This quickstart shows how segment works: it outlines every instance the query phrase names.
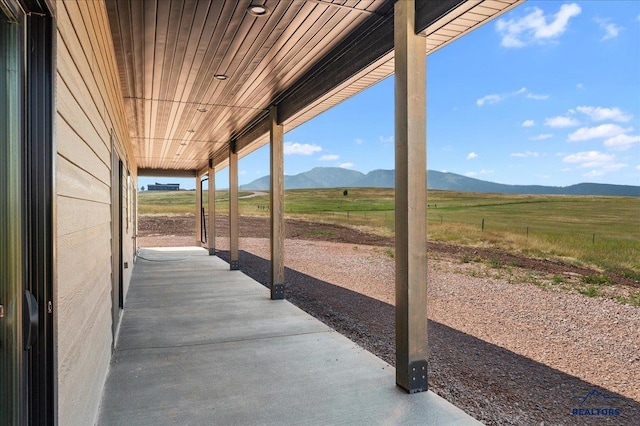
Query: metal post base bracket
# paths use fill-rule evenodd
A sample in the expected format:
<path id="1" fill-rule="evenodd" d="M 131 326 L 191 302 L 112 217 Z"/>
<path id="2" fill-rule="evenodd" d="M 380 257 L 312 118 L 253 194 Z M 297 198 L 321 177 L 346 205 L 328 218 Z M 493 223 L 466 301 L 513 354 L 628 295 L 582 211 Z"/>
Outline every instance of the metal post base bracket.
<path id="1" fill-rule="evenodd" d="M 230 263 L 230 270 L 240 270 L 239 263 L 239 261 L 237 260 L 232 260 Z"/>
<path id="2" fill-rule="evenodd" d="M 209 255 L 214 256 L 216 255 L 216 249 L 214 248 L 209 248 Z"/>
<path id="3" fill-rule="evenodd" d="M 408 377 L 409 388 L 404 390 L 411 394 L 421 392 L 428 391 L 428 381 L 427 374 L 428 368 L 428 363 L 425 359 L 421 361 L 417 361 L 411 362 L 409 366 Z"/>
<path id="4" fill-rule="evenodd" d="M 284 284 L 279 284 L 271 287 L 271 299 L 274 300 L 282 300 L 285 298 L 284 295 Z"/>

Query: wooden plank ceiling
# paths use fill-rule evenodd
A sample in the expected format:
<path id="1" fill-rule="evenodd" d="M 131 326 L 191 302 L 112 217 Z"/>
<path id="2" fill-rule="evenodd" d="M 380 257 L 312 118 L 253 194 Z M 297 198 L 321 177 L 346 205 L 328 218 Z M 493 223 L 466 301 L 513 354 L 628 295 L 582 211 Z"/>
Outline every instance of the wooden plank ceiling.
<path id="1" fill-rule="evenodd" d="M 393 73 L 393 0 L 119 0 L 106 2 L 130 131 L 138 169 L 143 173 L 181 173 L 188 175 L 206 169 L 210 157 L 218 168 L 226 165 L 230 140 L 235 140 L 240 156 L 245 155 L 268 142 L 267 109 L 272 103 L 279 106 L 279 120 L 288 131 Z M 427 55 L 511 8 L 524 0 L 417 0 L 417 23 L 422 33 L 427 36 Z M 253 5 L 265 6 L 268 13 L 262 16 L 252 14 L 249 8 Z"/>

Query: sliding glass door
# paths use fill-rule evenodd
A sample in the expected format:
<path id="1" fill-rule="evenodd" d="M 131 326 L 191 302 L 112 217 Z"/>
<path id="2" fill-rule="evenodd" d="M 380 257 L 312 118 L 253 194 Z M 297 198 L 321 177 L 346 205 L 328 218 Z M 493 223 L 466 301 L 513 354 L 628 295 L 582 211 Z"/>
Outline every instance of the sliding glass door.
<path id="1" fill-rule="evenodd" d="M 0 0 L 0 425 L 36 424 L 45 425 L 54 423 L 53 391 L 54 387 L 53 354 L 53 327 L 54 315 L 52 278 L 53 274 L 53 198 L 52 194 L 53 158 L 52 123 L 53 99 L 52 85 L 54 72 L 52 38 L 53 30 L 51 17 L 46 10 L 34 3 L 33 8 L 23 12 L 24 3 L 10 0 Z"/>
<path id="2" fill-rule="evenodd" d="M 0 424 L 5 425 L 19 424 L 21 416 L 22 393 L 25 392 L 23 380 L 23 358 L 22 335 L 23 281 L 21 211 L 21 105 L 21 57 L 21 31 L 20 18 L 2 6 L 0 1 L 0 378 Z"/>

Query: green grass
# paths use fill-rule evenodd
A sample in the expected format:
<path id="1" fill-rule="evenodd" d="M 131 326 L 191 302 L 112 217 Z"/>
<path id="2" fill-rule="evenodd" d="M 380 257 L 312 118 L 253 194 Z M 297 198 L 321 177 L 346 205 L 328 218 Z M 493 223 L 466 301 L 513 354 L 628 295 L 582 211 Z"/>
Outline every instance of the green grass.
<path id="1" fill-rule="evenodd" d="M 583 289 L 578 289 L 579 293 L 588 297 L 598 297 L 602 295 L 601 291 L 598 287 L 594 286 L 588 286 L 587 288 Z"/>
<path id="2" fill-rule="evenodd" d="M 607 271 L 615 271 L 636 280 L 640 274 L 640 198 L 624 197 L 560 196 L 463 193 L 449 191 L 428 191 L 428 238 L 433 241 L 446 241 L 469 246 L 494 247 L 535 257 L 558 259 L 568 263 L 592 265 Z M 285 214 L 289 217 L 356 227 L 383 235 L 393 235 L 395 225 L 394 194 L 393 189 L 350 188 L 347 196 L 343 195 L 343 188 L 338 189 L 290 190 L 285 191 Z M 165 192 L 146 192 L 139 192 L 139 213 L 176 214 L 195 213 L 195 191 Z M 269 195 L 241 199 L 239 203 L 240 215 L 268 216 Z M 225 215 L 228 211 L 228 192 L 216 191 L 216 211 Z M 207 190 L 203 196 L 205 209 L 207 202 Z M 485 230 L 480 229 L 483 218 L 485 222 Z M 241 197 L 251 192 L 240 192 Z M 496 263 L 495 268 L 503 266 Z"/>
<path id="3" fill-rule="evenodd" d="M 605 285 L 612 285 L 612 282 L 605 276 L 601 274 L 597 275 L 590 275 L 582 276 L 581 278 L 581 282 L 585 284 L 596 285 L 600 286 Z"/>
<path id="4" fill-rule="evenodd" d="M 190 191 L 144 191 L 138 192 L 138 210 L 139 214 L 163 214 L 167 215 L 188 214 L 195 214 L 195 190 Z M 228 212 L 228 191 L 216 191 L 216 208 L 219 208 L 222 214 Z M 208 209 L 208 191 L 204 190 L 202 196 L 204 209 Z M 253 192 L 241 191 L 238 196 L 241 197 L 252 194 Z M 263 204 L 268 204 L 268 195 L 265 202 L 263 197 L 256 197 L 263 199 Z M 239 205 L 246 204 L 240 198 Z"/>

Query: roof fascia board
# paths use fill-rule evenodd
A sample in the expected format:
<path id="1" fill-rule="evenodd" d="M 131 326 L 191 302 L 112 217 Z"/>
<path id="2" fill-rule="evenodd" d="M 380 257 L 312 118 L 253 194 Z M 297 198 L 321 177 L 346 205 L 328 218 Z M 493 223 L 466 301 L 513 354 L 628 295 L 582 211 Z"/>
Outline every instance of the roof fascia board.
<path id="1" fill-rule="evenodd" d="M 468 7 L 459 9 L 461 15 L 469 8 L 478 3 L 477 1 L 461 0 L 416 0 L 416 9 L 415 26 L 416 33 L 421 33 L 431 25 L 442 17 L 446 16 L 451 12 L 459 8 L 465 3 L 469 3 Z"/>

